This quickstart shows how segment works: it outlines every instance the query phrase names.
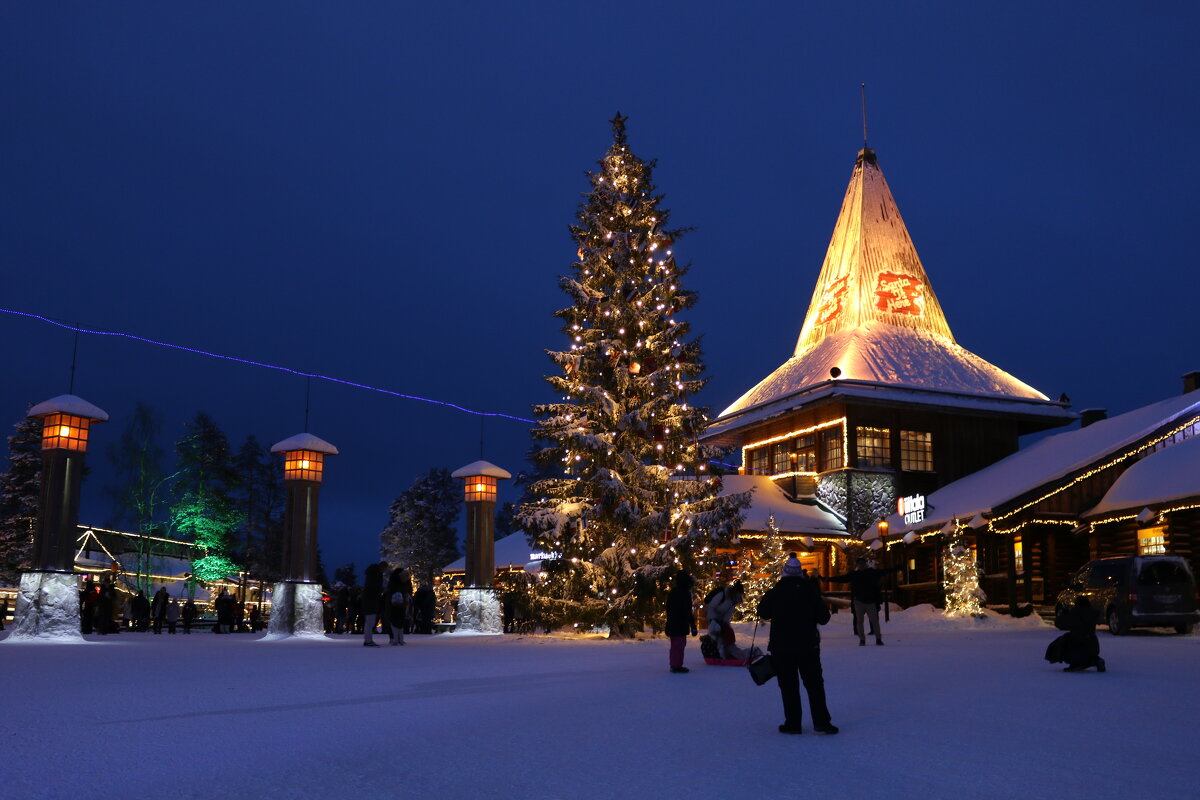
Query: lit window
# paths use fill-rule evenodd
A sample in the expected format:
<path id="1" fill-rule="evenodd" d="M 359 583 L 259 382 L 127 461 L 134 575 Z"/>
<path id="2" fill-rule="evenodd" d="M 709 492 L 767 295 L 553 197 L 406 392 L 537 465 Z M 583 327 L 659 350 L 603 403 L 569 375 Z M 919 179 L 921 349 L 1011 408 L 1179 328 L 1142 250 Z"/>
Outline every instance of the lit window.
<path id="1" fill-rule="evenodd" d="M 773 474 L 778 474 L 792 471 L 791 462 L 791 454 L 786 443 L 780 443 L 772 446 Z"/>
<path id="2" fill-rule="evenodd" d="M 324 454 L 313 451 L 298 450 L 284 452 L 284 480 L 295 480 L 321 482 L 322 480 Z"/>
<path id="3" fill-rule="evenodd" d="M 769 447 L 761 447 L 749 452 L 750 464 L 750 474 L 761 475 L 769 474 Z"/>
<path id="4" fill-rule="evenodd" d="M 69 415 L 64 413 L 55 413 L 45 416 L 43 423 L 42 448 L 46 450 L 55 449 L 63 449 L 75 451 L 86 451 L 90 420 L 87 418 Z"/>
<path id="5" fill-rule="evenodd" d="M 901 468 L 907 471 L 923 471 L 927 472 L 933 470 L 932 450 L 932 433 L 926 432 L 900 430 Z"/>
<path id="6" fill-rule="evenodd" d="M 856 430 L 857 446 L 857 467 L 868 467 L 889 466 L 891 461 L 890 456 L 890 429 L 858 426 Z"/>
<path id="7" fill-rule="evenodd" d="M 796 461 L 794 469 L 803 472 L 817 472 L 817 461 L 816 438 L 814 434 L 808 434 L 799 437 L 795 440 L 793 445 L 796 452 Z"/>
<path id="8" fill-rule="evenodd" d="M 1164 554 L 1166 550 L 1166 526 L 1155 526 L 1138 530 L 1138 555 L 1149 555 Z"/>
<path id="9" fill-rule="evenodd" d="M 1013 548 L 1014 568 L 1016 573 L 1024 573 L 1023 548 L 1023 543 L 1020 535 L 1015 535 L 1014 540 Z"/>
<path id="10" fill-rule="evenodd" d="M 467 477 L 464 484 L 464 502 L 482 501 L 495 502 L 497 497 L 497 477 L 479 475 Z"/>
<path id="11" fill-rule="evenodd" d="M 838 428 L 824 432 L 824 445 L 825 457 L 824 466 L 825 470 L 841 469 L 846 466 L 844 454 L 845 450 L 842 430 Z"/>

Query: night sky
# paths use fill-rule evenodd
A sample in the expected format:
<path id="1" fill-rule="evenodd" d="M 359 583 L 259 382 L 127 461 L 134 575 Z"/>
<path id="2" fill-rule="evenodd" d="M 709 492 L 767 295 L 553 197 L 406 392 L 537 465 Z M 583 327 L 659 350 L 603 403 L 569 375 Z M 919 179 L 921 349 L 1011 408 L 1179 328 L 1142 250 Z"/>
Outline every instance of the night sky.
<path id="1" fill-rule="evenodd" d="M 1200 6 L 1190 3 L 846 4 L 606 3 L 289 3 L 6 3 L 0 11 L 0 250 L 4 308 L 350 380 L 491 412 L 530 417 L 530 403 L 548 399 L 546 349 L 564 345 L 552 312 L 568 303 L 556 284 L 575 256 L 567 231 L 590 170 L 611 141 L 610 117 L 624 113 L 633 153 L 659 162 L 655 178 L 676 223 L 697 228 L 674 247 L 701 301 L 684 317 L 704 339 L 709 386 L 700 398 L 715 414 L 790 356 L 862 138 L 858 84 L 867 82 L 871 141 L 958 342 L 1052 397 L 1117 413 L 1181 392 L 1180 374 L 1200 368 L 1195 301 L 1198 91 Z M 100 525 L 111 517 L 101 488 L 110 480 L 105 452 L 140 401 L 162 411 L 167 450 L 198 410 L 210 413 L 236 446 L 250 433 L 267 446 L 304 429 L 304 378 L 116 338 L 81 337 L 74 391 L 112 415 L 94 434 L 81 521 Z M 373 560 L 390 501 L 428 467 L 457 468 L 480 457 L 481 420 L 447 408 L 314 380 L 309 429 L 343 452 L 327 464 L 320 533 L 326 566 Z M 32 403 L 67 391 L 74 336 L 45 323 L 0 313 L 0 426 L 8 431 Z M 483 457 L 516 473 L 529 444 L 528 424 L 490 417 L 483 424 Z"/>

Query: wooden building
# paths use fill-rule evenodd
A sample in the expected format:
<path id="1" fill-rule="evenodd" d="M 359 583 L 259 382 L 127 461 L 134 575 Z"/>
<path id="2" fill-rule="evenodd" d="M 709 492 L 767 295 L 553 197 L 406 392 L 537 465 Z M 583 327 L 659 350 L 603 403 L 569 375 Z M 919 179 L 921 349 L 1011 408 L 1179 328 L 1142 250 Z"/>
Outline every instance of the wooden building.
<path id="1" fill-rule="evenodd" d="M 928 493 L 1016 452 L 1021 435 L 1062 425 L 1074 418 L 1064 402 L 1056 402 L 956 343 L 873 151 L 865 148 L 859 154 L 792 357 L 725 409 L 710 425 L 702 440 L 740 449 L 742 474 L 767 477 L 794 499 L 814 498 L 844 520 L 847 534 L 855 538 L 896 509 L 898 498 Z"/>
<path id="2" fill-rule="evenodd" d="M 954 528 L 964 528 L 973 546 L 990 605 L 1006 605 L 1014 612 L 1021 607 L 1051 604 L 1075 570 L 1091 559 L 1107 556 L 1172 553 L 1188 556 L 1195 572 L 1200 566 L 1200 413 L 1197 372 L 1185 376 L 1185 394 L 1106 419 L 1102 411 L 1083 412 L 1083 427 L 1048 437 L 991 466 L 937 490 L 926 498 L 924 520 L 907 525 L 898 513 L 889 520 L 888 551 L 913 567 L 905 583 L 914 599 L 929 599 L 925 590 L 938 582 L 942 536 Z"/>

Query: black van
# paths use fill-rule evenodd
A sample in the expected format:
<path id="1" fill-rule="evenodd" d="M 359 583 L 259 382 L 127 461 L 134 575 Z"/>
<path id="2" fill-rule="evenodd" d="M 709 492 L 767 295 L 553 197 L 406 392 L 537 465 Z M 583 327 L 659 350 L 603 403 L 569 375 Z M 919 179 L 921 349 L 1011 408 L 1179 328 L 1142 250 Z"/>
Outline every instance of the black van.
<path id="1" fill-rule="evenodd" d="M 1077 571 L 1066 588 L 1058 596 L 1056 604 L 1056 627 L 1062 628 L 1063 616 L 1079 596 L 1087 597 L 1093 608 L 1098 609 L 1113 635 L 1122 635 L 1136 627 L 1174 627 L 1179 634 L 1189 634 L 1200 619 L 1196 583 L 1186 559 L 1178 556 L 1155 555 L 1104 558 L 1090 562 Z"/>

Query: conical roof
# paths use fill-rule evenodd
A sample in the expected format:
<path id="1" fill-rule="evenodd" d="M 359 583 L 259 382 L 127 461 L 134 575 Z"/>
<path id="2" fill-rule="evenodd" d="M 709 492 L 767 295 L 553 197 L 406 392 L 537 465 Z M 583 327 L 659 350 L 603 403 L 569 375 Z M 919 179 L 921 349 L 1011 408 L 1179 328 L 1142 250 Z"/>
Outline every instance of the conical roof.
<path id="1" fill-rule="evenodd" d="M 1042 393 L 958 345 L 955 340 L 873 151 L 866 148 L 860 150 L 792 358 L 722 412 L 715 425 L 731 416 L 769 405 L 822 384 L 859 384 L 870 388 L 891 387 L 1052 405 L 1031 413 L 1070 416 Z"/>

